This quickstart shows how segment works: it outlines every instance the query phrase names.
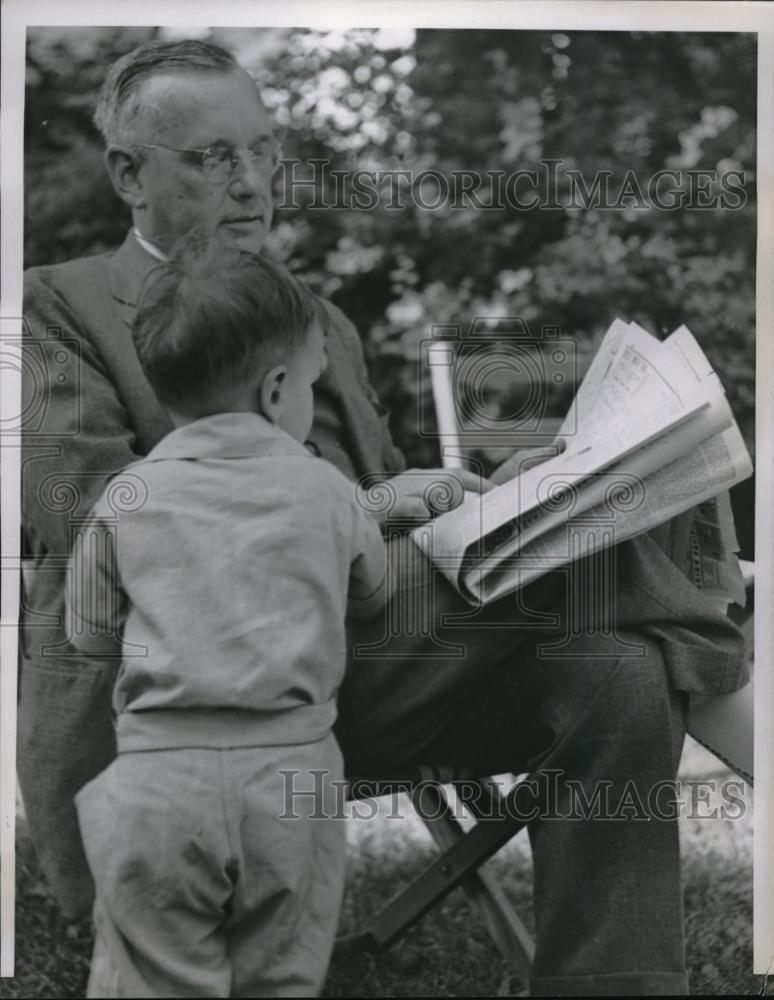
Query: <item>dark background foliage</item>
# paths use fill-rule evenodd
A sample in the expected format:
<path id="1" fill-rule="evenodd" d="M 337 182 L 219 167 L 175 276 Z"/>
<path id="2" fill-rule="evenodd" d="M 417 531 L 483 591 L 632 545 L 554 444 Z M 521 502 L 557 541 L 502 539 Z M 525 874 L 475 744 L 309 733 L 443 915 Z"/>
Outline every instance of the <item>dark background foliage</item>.
<path id="1" fill-rule="evenodd" d="M 561 160 L 557 173 L 558 202 L 567 191 L 567 169 L 579 169 L 588 188 L 599 171 L 610 171 L 614 197 L 631 170 L 644 193 L 657 170 L 678 169 L 686 185 L 689 170 L 744 171 L 744 204 L 725 208 L 659 210 L 622 197 L 614 209 L 543 207 L 533 209 L 422 208 L 409 197 L 401 210 L 381 198 L 373 210 L 315 208 L 311 188 L 289 188 L 289 168 L 278 175 L 278 198 L 287 204 L 278 210 L 270 250 L 348 313 L 361 331 L 376 388 L 392 413 L 392 431 L 412 464 L 437 463 L 437 442 L 417 434 L 419 409 L 427 419 L 431 403 L 421 371 L 419 346 L 434 324 L 468 325 L 478 316 L 508 326 L 507 317 L 519 317 L 534 338 L 548 325 L 576 341 L 580 357 L 587 357 L 615 316 L 638 322 L 661 337 L 685 322 L 718 370 L 750 450 L 754 442 L 755 140 L 756 72 L 754 36 L 745 34 L 465 30 L 355 30 L 343 33 L 284 29 L 213 29 L 208 35 L 231 49 L 261 84 L 268 108 L 286 133 L 285 157 L 302 161 L 293 177 L 303 177 L 316 156 L 338 170 L 485 171 L 535 170 L 540 160 Z M 45 29 L 30 31 L 26 115 L 26 266 L 102 251 L 120 242 L 131 220 L 104 177 L 99 140 L 89 118 L 108 63 L 135 44 L 170 32 L 153 28 Z M 734 496 L 744 554 L 752 558 L 752 487 L 743 483 Z M 518 405 L 519 386 L 493 380 L 485 400 L 494 416 Z M 550 396 L 548 414 L 559 415 L 569 402 L 566 389 Z M 330 200 L 336 197 L 331 174 L 320 180 Z"/>

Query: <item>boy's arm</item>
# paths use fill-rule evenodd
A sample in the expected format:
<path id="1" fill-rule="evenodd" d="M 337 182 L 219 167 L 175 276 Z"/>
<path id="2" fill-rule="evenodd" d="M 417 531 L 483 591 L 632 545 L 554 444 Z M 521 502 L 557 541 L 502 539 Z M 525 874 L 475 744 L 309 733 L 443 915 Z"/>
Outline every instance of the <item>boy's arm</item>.
<path id="1" fill-rule="evenodd" d="M 93 515 L 84 526 L 77 531 L 69 564 L 65 600 L 66 628 L 69 641 L 83 654 L 121 657 L 122 635 L 127 606 L 126 596 L 121 586 L 116 559 L 116 537 L 117 525 L 108 523 Z"/>
<path id="2" fill-rule="evenodd" d="M 353 501 L 354 513 L 353 536 L 353 557 L 351 565 L 348 599 L 348 615 L 357 618 L 370 618 L 383 608 L 391 596 L 391 575 L 388 571 L 387 550 L 377 521 Z"/>

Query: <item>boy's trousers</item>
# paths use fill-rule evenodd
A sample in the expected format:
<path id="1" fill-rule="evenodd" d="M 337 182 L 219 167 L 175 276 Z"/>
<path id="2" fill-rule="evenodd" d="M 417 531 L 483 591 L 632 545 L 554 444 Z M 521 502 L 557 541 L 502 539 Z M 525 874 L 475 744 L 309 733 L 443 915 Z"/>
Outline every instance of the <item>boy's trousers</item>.
<path id="1" fill-rule="evenodd" d="M 313 744 L 231 749 L 187 749 L 124 753 L 76 796 L 85 850 L 96 883 L 96 940 L 88 993 L 89 997 L 245 997 L 312 996 L 320 993 L 333 945 L 343 889 L 345 858 L 344 787 L 341 754 L 331 734 Z"/>

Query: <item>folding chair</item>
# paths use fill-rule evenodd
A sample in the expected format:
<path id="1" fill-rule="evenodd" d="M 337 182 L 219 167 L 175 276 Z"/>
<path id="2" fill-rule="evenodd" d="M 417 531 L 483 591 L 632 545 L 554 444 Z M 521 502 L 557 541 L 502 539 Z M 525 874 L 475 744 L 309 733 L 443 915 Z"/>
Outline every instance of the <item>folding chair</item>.
<path id="1" fill-rule="evenodd" d="M 388 948 L 457 886 L 463 888 L 471 904 L 480 914 L 488 932 L 521 983 L 526 986 L 534 952 L 533 941 L 502 889 L 482 865 L 525 826 L 514 801 L 510 807 L 498 784 L 490 778 L 473 779 L 471 773 L 449 768 L 423 767 L 402 778 L 376 782 L 350 781 L 351 797 L 355 799 L 407 793 L 440 851 L 436 859 L 377 913 L 362 930 L 336 941 L 336 957 L 355 952 L 378 953 Z M 464 830 L 449 803 L 445 785 L 451 785 L 468 813 L 477 821 L 470 830 Z"/>
<path id="2" fill-rule="evenodd" d="M 535 944 L 500 886 L 482 866 L 526 826 L 515 803 L 518 783 L 504 796 L 492 777 L 480 777 L 455 769 L 426 767 L 398 779 L 374 782 L 351 781 L 352 799 L 407 793 L 440 851 L 438 857 L 379 911 L 361 931 L 337 940 L 336 956 L 358 951 L 375 954 L 387 949 L 457 886 L 461 886 L 484 921 L 485 928 L 522 985 L 527 986 Z M 443 451 L 444 465 L 451 466 L 460 453 L 447 363 L 441 362 L 430 367 L 440 437 L 453 445 Z M 729 743 L 728 732 L 721 741 L 710 738 L 721 725 L 727 729 L 729 721 L 715 715 L 706 726 L 708 739 L 699 741 L 750 782 L 752 766 L 747 773 L 717 749 Z M 462 827 L 449 804 L 444 786 L 450 784 L 476 823 L 467 831 Z M 731 614 L 743 631 L 751 657 L 752 639 L 752 612 L 734 608 Z M 754 564 L 746 562 L 742 564 L 746 587 L 751 593 L 754 577 Z M 734 724 L 741 731 L 751 703 L 749 699 L 738 711 Z M 440 340 L 436 349 L 442 356 L 448 348 Z M 738 737 L 734 731 L 731 742 Z"/>
<path id="3" fill-rule="evenodd" d="M 461 885 L 473 907 L 480 913 L 487 931 L 521 983 L 526 986 L 534 954 L 533 941 L 500 886 L 482 866 L 526 825 L 516 808 L 508 809 L 508 800 L 492 777 L 480 778 L 456 769 L 425 767 L 397 780 L 363 783 L 368 790 L 366 795 L 358 795 L 359 782 L 351 781 L 353 799 L 406 792 L 440 851 L 439 856 L 407 886 L 396 895 L 361 931 L 337 940 L 336 956 L 353 951 L 376 953 L 385 950 L 455 888 Z M 433 395 L 440 433 L 448 439 L 457 440 L 452 414 L 454 409 L 447 365 L 430 362 Z M 450 806 L 444 785 L 451 785 L 468 813 L 477 822 L 469 831 L 464 829 Z M 458 463 L 447 457 L 457 451 L 442 449 L 444 466 L 451 467 Z M 436 349 L 443 355 L 447 347 L 440 340 Z"/>

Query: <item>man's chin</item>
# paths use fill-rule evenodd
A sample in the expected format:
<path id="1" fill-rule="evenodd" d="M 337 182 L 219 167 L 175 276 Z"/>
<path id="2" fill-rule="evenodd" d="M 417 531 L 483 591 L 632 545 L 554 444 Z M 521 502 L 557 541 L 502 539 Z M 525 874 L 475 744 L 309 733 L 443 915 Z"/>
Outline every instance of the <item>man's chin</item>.
<path id="1" fill-rule="evenodd" d="M 225 245 L 250 252 L 257 253 L 262 249 L 268 234 L 268 225 L 261 219 L 242 222 L 224 222 L 219 225 L 218 232 Z"/>

